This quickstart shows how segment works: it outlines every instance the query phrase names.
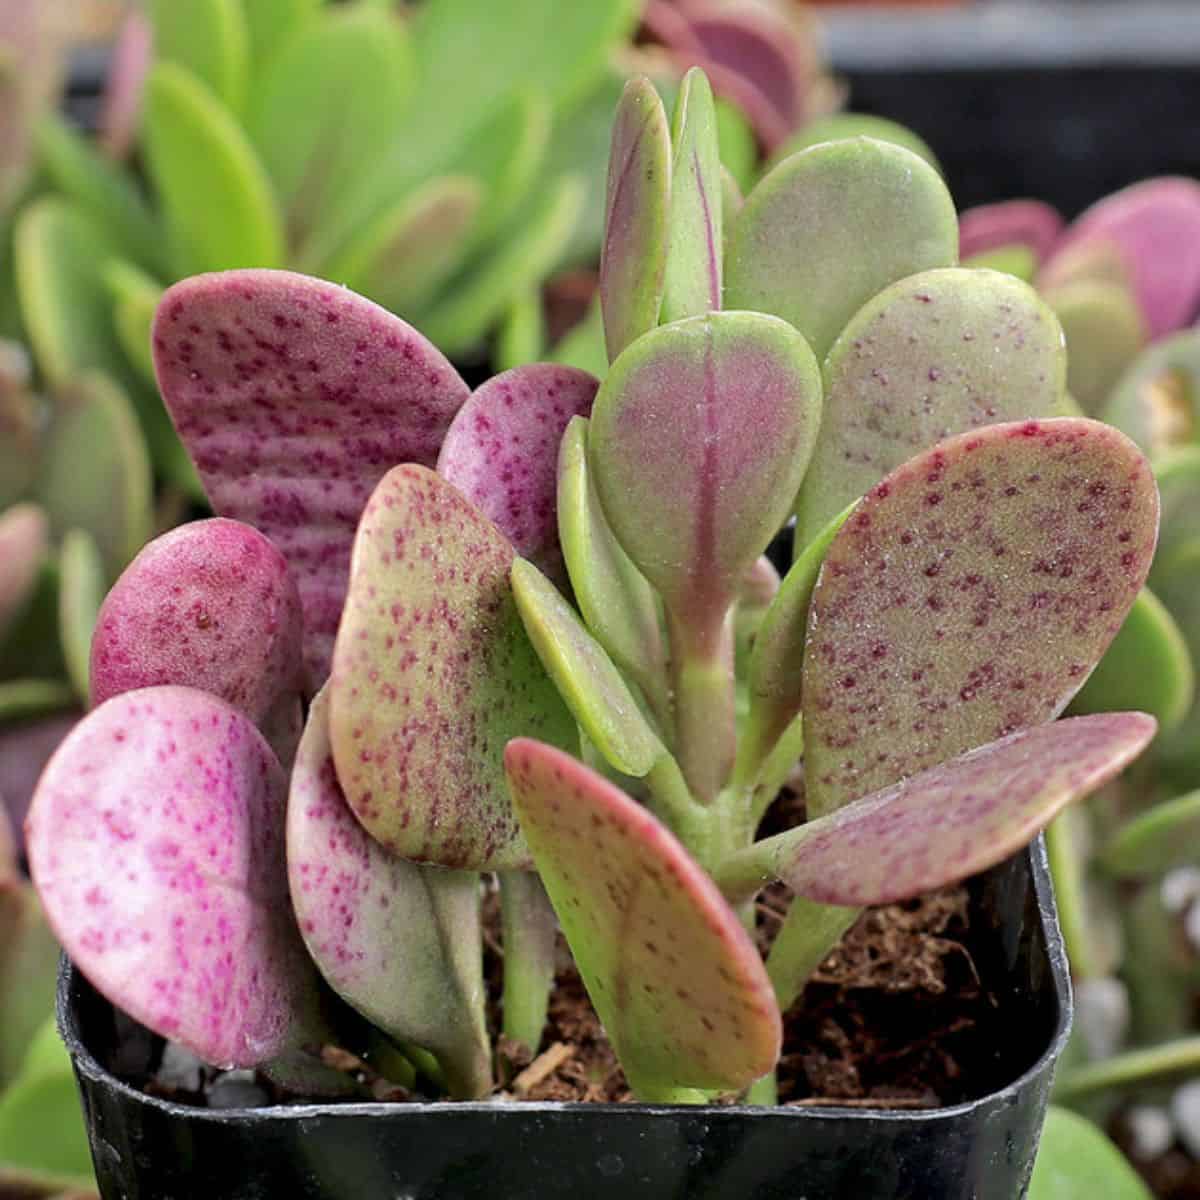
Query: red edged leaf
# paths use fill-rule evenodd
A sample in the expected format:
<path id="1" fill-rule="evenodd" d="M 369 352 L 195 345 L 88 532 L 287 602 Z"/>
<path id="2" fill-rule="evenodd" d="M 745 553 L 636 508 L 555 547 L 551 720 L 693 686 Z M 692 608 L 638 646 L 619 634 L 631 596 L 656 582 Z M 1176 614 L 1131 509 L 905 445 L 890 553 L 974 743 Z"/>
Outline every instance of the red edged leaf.
<path id="1" fill-rule="evenodd" d="M 980 254 L 1013 245 L 1028 246 L 1038 262 L 1044 261 L 1049 255 L 1063 228 L 1063 219 L 1055 208 L 1039 200 L 1017 199 L 980 206 L 966 210 L 959 217 L 959 256 L 962 261 Z"/>

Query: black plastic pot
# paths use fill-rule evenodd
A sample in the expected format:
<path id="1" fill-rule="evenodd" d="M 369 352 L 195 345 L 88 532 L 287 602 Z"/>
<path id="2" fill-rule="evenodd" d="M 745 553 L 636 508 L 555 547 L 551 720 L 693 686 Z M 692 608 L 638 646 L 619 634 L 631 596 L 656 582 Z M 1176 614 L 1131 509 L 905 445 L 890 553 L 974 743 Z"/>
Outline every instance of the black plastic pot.
<path id="1" fill-rule="evenodd" d="M 187 1107 L 149 1097 L 117 1079 L 107 1068 L 119 1053 L 113 1010 L 72 967 L 64 964 L 59 991 L 59 1020 L 80 1084 L 99 1186 L 105 1200 L 603 1200 L 1019 1200 L 1026 1193 L 1055 1066 L 1070 1028 L 1070 986 L 1042 843 L 972 882 L 972 922 L 984 932 L 979 967 L 998 987 L 1007 1035 L 994 1051 L 1011 1082 L 970 1103 L 929 1111 L 477 1103 L 333 1105 L 226 1110 Z"/>

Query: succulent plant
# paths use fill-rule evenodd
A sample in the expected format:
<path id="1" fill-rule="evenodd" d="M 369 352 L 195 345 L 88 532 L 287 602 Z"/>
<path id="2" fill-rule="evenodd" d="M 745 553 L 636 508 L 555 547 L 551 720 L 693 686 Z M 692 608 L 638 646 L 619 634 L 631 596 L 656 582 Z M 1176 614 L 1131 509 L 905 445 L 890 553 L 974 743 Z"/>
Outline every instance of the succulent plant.
<path id="1" fill-rule="evenodd" d="M 258 269 L 203 275 L 174 285 L 156 310 L 152 346 L 162 395 L 219 518 L 180 529 L 135 558 L 106 601 L 90 652 L 98 703 L 51 759 L 26 822 L 31 870 L 53 926 L 85 975 L 120 1008 L 216 1065 L 252 1065 L 293 1080 L 322 1033 L 319 977 L 454 1096 L 477 1096 L 493 1086 L 480 953 L 479 873 L 497 873 L 503 909 L 504 1033 L 535 1050 L 543 1028 L 558 924 L 636 1095 L 688 1103 L 735 1091 L 769 1103 L 784 1013 L 860 909 L 955 882 L 1014 853 L 1061 809 L 1119 773 L 1154 735 L 1154 718 L 1133 712 L 1055 720 L 1104 652 L 1142 587 L 1155 547 L 1159 499 L 1145 456 L 1121 432 L 1064 411 L 1060 327 L 1032 289 L 1002 273 L 958 269 L 955 209 L 937 171 L 907 149 L 867 138 L 818 145 L 780 163 L 735 211 L 725 212 L 714 108 L 706 77 L 688 73 L 672 123 L 646 80 L 626 87 L 614 123 L 600 279 L 609 367 L 602 381 L 556 365 L 519 366 L 473 391 L 415 328 L 355 293 L 299 275 Z M 756 892 L 778 879 L 795 898 L 765 963 L 746 928 Z M 755 836 L 763 813 L 802 757 L 808 821 L 769 838 Z M 778 586 L 760 556 L 795 510 L 798 556 Z M 285 719 L 303 697 L 308 718 L 291 762 Z M 743 638 L 743 711 L 736 704 L 735 625 Z"/>

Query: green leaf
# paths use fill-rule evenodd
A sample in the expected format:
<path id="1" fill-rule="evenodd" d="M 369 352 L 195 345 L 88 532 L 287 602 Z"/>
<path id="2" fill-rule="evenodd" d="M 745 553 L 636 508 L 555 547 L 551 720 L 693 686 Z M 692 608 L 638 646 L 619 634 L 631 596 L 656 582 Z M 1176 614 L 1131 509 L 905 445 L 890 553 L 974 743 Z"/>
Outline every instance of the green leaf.
<path id="1" fill-rule="evenodd" d="M 922 270 L 953 265 L 957 261 L 958 227 L 953 203 L 938 173 L 909 150 L 869 138 L 856 138 L 813 147 L 780 163 L 752 191 L 733 224 L 726 261 L 726 307 L 772 313 L 787 320 L 805 335 L 818 357 L 824 357 L 847 321 L 873 296 L 893 282 Z"/>
<path id="2" fill-rule="evenodd" d="M 541 288 L 532 288 L 514 299 L 498 330 L 493 357 L 495 370 L 502 372 L 543 359 L 546 333 Z"/>
<path id="3" fill-rule="evenodd" d="M 76 695 L 71 685 L 56 679 L 19 678 L 0 681 L 0 723 L 7 724 L 67 709 L 75 703 Z"/>
<path id="4" fill-rule="evenodd" d="M 1032 283 L 1036 274 L 1037 264 L 1035 251 L 1026 244 L 1011 244 L 984 251 L 963 259 L 961 266 L 977 269 L 986 269 L 1000 271 L 1011 275 L 1026 283 Z"/>
<path id="5" fill-rule="evenodd" d="M 0 879 L 0 1092 L 17 1074 L 29 1050 L 30 1041 L 53 1009 L 59 952 L 58 946 L 48 926 L 33 887 L 21 877 Z M 0 1151 L 0 1164 L 6 1157 Z"/>
<path id="6" fill-rule="evenodd" d="M 323 10 L 323 0 L 242 0 L 253 68 L 260 72 L 284 45 Z"/>
<path id="7" fill-rule="evenodd" d="M 772 157 L 775 163 L 818 144 L 865 136 L 903 148 L 915 154 L 940 173 L 941 168 L 931 147 L 914 131 L 899 123 L 873 114 L 849 112 L 837 112 L 821 116 L 805 124 L 801 131 L 793 135 Z"/>
<path id="8" fill-rule="evenodd" d="M 1116 1200 L 1153 1200 L 1150 1191 L 1113 1143 L 1092 1123 L 1064 1108 L 1050 1107 L 1030 1186 L 1029 1200 Z"/>
<path id="9" fill-rule="evenodd" d="M 1200 526 L 1197 522 L 1197 514 L 1200 510 L 1200 444 L 1173 449 L 1155 457 L 1154 468 L 1160 491 L 1161 514 L 1158 552 L 1151 575 L 1168 573 L 1176 553 L 1200 538 Z"/>
<path id="10" fill-rule="evenodd" d="M 1119 877 L 1157 876 L 1175 867 L 1193 862 L 1196 856 L 1195 848 L 1200 830 L 1200 791 L 1192 792 L 1155 805 L 1146 812 L 1128 822 L 1102 849 L 1099 860 L 1108 872 Z"/>
<path id="11" fill-rule="evenodd" d="M 101 278 L 112 300 L 115 333 L 127 358 L 150 384 L 155 384 L 150 332 L 154 313 L 163 292 L 162 286 L 153 278 L 126 261 L 114 258 L 103 267 Z M 159 404 L 163 422 L 169 427 L 169 420 Z"/>
<path id="12" fill-rule="evenodd" d="M 73 1073 L 68 1070 L 19 1080 L 0 1098 L 0 1180 L 16 1177 L 26 1184 L 47 1190 L 33 1193 L 48 1196 L 58 1191 L 91 1194 L 95 1187 L 89 1146 L 80 1108 L 79 1094 Z"/>
<path id="13" fill-rule="evenodd" d="M 149 0 L 149 12 L 153 23 L 155 55 L 159 62 L 179 64 L 200 81 L 233 112 L 240 112 L 245 101 L 249 64 L 249 33 L 242 0 Z"/>
<path id="14" fill-rule="evenodd" d="M 85 529 L 70 529 L 64 537 L 60 557 L 59 618 L 61 640 L 69 678 L 80 700 L 86 704 L 89 694 L 89 663 L 91 640 L 97 616 L 106 591 L 105 567 L 95 540 Z"/>
<path id="15" fill-rule="evenodd" d="M 753 129 L 740 110 L 726 99 L 717 97 L 715 109 L 721 161 L 742 193 L 751 189 L 756 179 L 758 167 L 758 145 Z"/>
<path id="16" fill-rule="evenodd" d="M 160 63 L 151 70 L 146 87 L 144 143 L 148 170 L 163 205 L 178 273 L 185 275 L 234 267 L 280 266 L 284 253 L 282 221 L 267 173 L 231 112 L 195 77 L 175 63 Z"/>
<path id="17" fill-rule="evenodd" d="M 1148 453 L 1156 454 L 1200 441 L 1200 330 L 1190 329 L 1156 342 L 1131 364 L 1115 385 L 1111 397 L 1101 413 L 1101 418 L 1123 430 Z"/>
<path id="18" fill-rule="evenodd" d="M 6 566 L 0 581 L 0 642 L 6 636 L 11 624 L 27 606 L 37 586 L 41 568 L 49 547 L 49 526 L 44 512 L 35 504 L 25 502 L 13 506 L 0 513 L 0 560 Z"/>

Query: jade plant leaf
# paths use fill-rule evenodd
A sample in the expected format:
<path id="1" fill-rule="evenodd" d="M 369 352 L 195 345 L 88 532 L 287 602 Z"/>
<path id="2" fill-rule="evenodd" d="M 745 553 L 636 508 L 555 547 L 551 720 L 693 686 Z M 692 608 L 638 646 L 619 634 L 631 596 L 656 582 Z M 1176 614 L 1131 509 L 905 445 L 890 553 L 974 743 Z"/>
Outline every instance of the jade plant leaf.
<path id="1" fill-rule="evenodd" d="M 113 259 L 102 269 L 102 280 L 111 298 L 113 327 L 122 349 L 128 359 L 148 381 L 153 382 L 154 378 L 151 338 L 153 316 L 164 290 L 155 279 L 125 260 Z M 148 437 L 160 445 L 165 441 L 165 434 L 147 429 Z M 159 407 L 161 420 L 169 433 L 169 420 Z"/>
<path id="2" fill-rule="evenodd" d="M 409 461 L 432 465 L 449 423 L 470 392 L 453 367 L 420 333 L 385 310 L 351 292 L 311 278 L 285 272 L 239 271 L 184 280 L 165 293 L 154 326 L 155 362 L 163 397 L 216 512 L 256 526 L 280 548 L 298 585 L 304 613 L 306 661 L 312 689 L 324 680 L 342 608 L 354 529 L 372 488 L 393 464 Z"/>
<path id="3" fill-rule="evenodd" d="M 911 151 L 866 137 L 818 145 L 777 165 L 751 192 L 733 223 L 726 261 L 726 308 L 770 312 L 792 323 L 807 339 L 819 358 L 823 358 L 844 325 L 870 298 L 895 281 L 924 270 L 955 265 L 958 237 L 953 203 L 939 174 Z"/>
<path id="4" fill-rule="evenodd" d="M 770 864 L 770 871 L 802 897 L 825 904 L 860 907 L 908 899 L 965 878 L 998 863 L 1029 842 L 1065 806 L 1085 796 L 1119 773 L 1153 739 L 1155 719 L 1140 713 L 1114 713 L 1072 718 L 1017 732 L 896 783 L 804 825 L 758 844 L 746 853 Z"/>
<path id="5" fill-rule="evenodd" d="M 1157 594 L 1175 620 L 1188 645 L 1193 663 L 1200 663 L 1200 538 L 1194 538 L 1173 551 L 1168 562 L 1154 568 L 1154 585 Z M 1159 748 L 1162 759 L 1185 769 L 1185 781 L 1195 780 L 1194 770 L 1200 759 L 1200 705 L 1194 705 L 1187 717 L 1174 731 L 1165 735 Z"/>
<path id="6" fill-rule="evenodd" d="M 1177 551 L 1200 538 L 1196 515 L 1200 510 L 1200 444 L 1170 450 L 1154 457 L 1154 469 L 1160 492 L 1161 508 L 1159 546 L 1151 574 L 1169 572 L 1172 560 Z"/>
<path id="7" fill-rule="evenodd" d="M 1108 196 L 1091 207 L 1069 226 L 1056 246 L 1055 256 L 1069 254 L 1090 243 L 1108 243 L 1115 247 L 1130 274 L 1133 289 L 1143 313 L 1151 341 L 1182 327 L 1193 319 L 1200 304 L 1200 184 L 1186 178 L 1166 177 L 1142 181 Z"/>
<path id="8" fill-rule="evenodd" d="M 226 701 L 258 726 L 284 763 L 290 761 L 299 732 L 299 698 L 304 686 L 300 599 L 282 554 L 258 530 L 233 520 L 215 518 L 182 525 L 150 542 L 127 567 L 101 605 L 91 646 L 91 703 L 94 708 L 118 693 L 170 683 L 205 691 Z"/>
<path id="9" fill-rule="evenodd" d="M 287 860 L 292 902 L 303 939 L 327 982 L 339 995 L 392 1038 L 417 1045 L 434 1053 L 445 1071 L 452 1095 L 470 1099 L 490 1089 L 490 1049 L 483 1023 L 483 982 L 479 939 L 480 903 L 478 875 L 422 867 L 390 854 L 363 829 L 346 804 L 335 770 L 328 736 L 328 685 L 313 700 L 293 771 L 287 812 Z"/>
<path id="10" fill-rule="evenodd" d="M 285 1047 L 299 992 L 311 972 L 288 905 L 283 840 L 286 779 L 269 747 L 246 717 L 213 696 L 184 687 L 163 687 L 126 692 L 93 711 L 69 734 L 44 771 L 26 823 L 30 868 L 51 925 L 70 957 L 109 1000 L 160 1034 L 182 1043 L 207 1062 L 223 1067 L 259 1065 Z"/>
<path id="11" fill-rule="evenodd" d="M 1187 642 L 1170 612 L 1149 589 L 1144 588 L 1139 594 L 1120 630 L 1097 666 L 1072 702 L 1070 711 L 1081 714 L 1125 709 L 1145 711 L 1155 716 L 1165 734 L 1174 730 L 1189 712 L 1195 697 L 1195 671 Z"/>
<path id="12" fill-rule="evenodd" d="M 37 505 L 26 502 L 11 507 L 0 514 L 0 559 L 5 568 L 0 577 L 0 640 L 5 635 L 12 623 L 26 606 L 37 585 L 40 571 L 49 547 L 49 526 L 45 514 Z"/>
<path id="13" fill-rule="evenodd" d="M 614 117 L 606 196 L 605 233 L 600 262 L 600 292 L 608 357 L 611 363 L 629 343 L 658 324 L 666 270 L 671 179 L 671 148 L 669 127 L 661 99 L 652 84 L 643 77 L 627 83 Z"/>
<path id="14" fill-rule="evenodd" d="M 24 498 L 35 476 L 43 422 L 41 401 L 30 389 L 31 364 L 24 348 L 13 342 L 0 340 L 0 512 Z"/>
<path id="15" fill-rule="evenodd" d="M 1032 250 L 1025 245 L 1012 244 L 981 252 L 961 260 L 961 266 L 999 271 L 1013 276 L 1027 283 L 1032 283 L 1036 274 L 1036 260 Z"/>
<path id="16" fill-rule="evenodd" d="M 275 267 L 284 257 L 284 225 L 266 171 L 235 117 L 199 80 L 174 62 L 159 62 L 147 78 L 143 138 L 148 172 L 169 218 L 172 255 L 179 275 L 238 267 Z"/>
<path id="17" fill-rule="evenodd" d="M 1101 1195 L 1107 1200 L 1152 1200 L 1152 1195 L 1129 1162 L 1097 1126 L 1070 1110 L 1052 1106 L 1049 1110 L 1030 1184 L 1029 1200 L 1088 1200 Z"/>
<path id="18" fill-rule="evenodd" d="M 785 519 L 811 454 L 820 417 L 821 390 L 816 363 L 804 339 L 782 320 L 758 313 L 723 311 L 660 327 L 631 346 L 613 365 L 596 398 L 588 440 L 590 463 L 603 509 L 621 545 L 662 597 L 669 612 L 701 641 L 715 637 L 745 575 Z"/>
<path id="19" fill-rule="evenodd" d="M 59 948 L 47 925 L 36 892 L 20 875 L 0 876 L 0 1031 L 0 1094 L 17 1072 L 32 1037 L 53 1007 Z"/>
<path id="20" fill-rule="evenodd" d="M 89 691 L 89 656 L 93 630 L 106 590 L 107 578 L 101 553 L 92 536 L 83 529 L 71 529 L 64 537 L 60 551 L 59 614 L 60 637 L 68 675 L 78 696 L 86 702 Z"/>
<path id="21" fill-rule="evenodd" d="M 773 160 L 777 162 L 817 144 L 863 136 L 902 147 L 917 155 L 936 170 L 940 170 L 936 156 L 930 146 L 916 133 L 902 124 L 873 114 L 849 112 L 836 112 L 824 115 L 806 123 L 774 153 Z"/>
<path id="22" fill-rule="evenodd" d="M 592 375 L 568 367 L 535 362 L 492 377 L 473 392 L 451 423 L 438 457 L 437 471 L 507 535 L 519 555 L 531 559 L 559 578 L 564 569 L 558 543 L 556 501 L 559 446 L 568 423 L 576 416 L 587 417 L 599 384 Z"/>
<path id="23" fill-rule="evenodd" d="M 666 656 L 657 601 L 652 588 L 621 547 L 605 518 L 587 462 L 588 419 L 577 417 L 570 421 L 560 444 L 557 507 L 560 541 L 577 604 L 588 628 L 627 677 L 635 681 L 659 713 L 670 708 L 666 693 Z"/>
<path id="24" fill-rule="evenodd" d="M 883 290 L 852 317 L 832 348 L 824 365 L 825 401 L 817 443 L 797 501 L 797 541 L 804 546 L 842 509 L 915 453 L 952 434 L 1007 420 L 1058 415 L 1065 385 L 1066 365 L 1061 327 L 1051 311 L 1028 285 L 1002 273 L 951 268 L 918 273 Z"/>
<path id="25" fill-rule="evenodd" d="M 376 488 L 362 516 L 355 539 L 349 590 L 333 656 L 329 726 L 338 776 L 350 806 L 368 831 L 392 852 L 414 860 L 477 870 L 527 868 L 530 860 L 504 785 L 502 751 L 509 738 L 530 730 L 558 745 L 576 744 L 575 728 L 526 637 L 508 583 L 515 551 L 505 535 L 450 484 L 424 467 L 409 463 L 391 470 Z"/>
<path id="26" fill-rule="evenodd" d="M 721 309 L 723 238 L 721 167 L 712 92 L 704 73 L 695 67 L 685 75 L 678 94 L 672 127 L 672 162 L 669 195 L 668 242 L 660 319 L 665 323 Z"/>
<path id="27" fill-rule="evenodd" d="M 505 759 L 513 801 L 539 870 L 590 995 L 635 1092 L 644 1100 L 669 1099 L 682 1088 L 731 1089 L 743 1087 L 773 1067 L 780 1049 L 781 1021 L 758 950 L 707 874 L 691 858 L 669 830 L 623 792 L 569 756 L 543 744 L 522 737 L 509 744 Z"/>
<path id="28" fill-rule="evenodd" d="M 242 0 L 253 63 L 257 67 L 265 66 L 280 49 L 322 11 L 324 0 Z"/>
<path id="29" fill-rule="evenodd" d="M 0 724 L 7 724 L 39 717 L 70 707 L 76 699 L 74 689 L 70 684 L 58 679 L 26 678 L 0 680 Z"/>
<path id="30" fill-rule="evenodd" d="M 964 259 L 1012 245 L 1029 246 L 1039 263 L 1049 256 L 1063 229 L 1063 219 L 1056 209 L 1040 200 L 1018 199 L 980 206 L 964 211 L 959 218 L 959 254 Z"/>
<path id="31" fill-rule="evenodd" d="M 829 547 L 812 600 L 803 680 L 808 811 L 816 817 L 969 749 L 1056 717 L 1078 690 L 1119 629 L 1145 579 L 1156 543 L 1158 496 L 1149 465 L 1136 446 L 1116 430 L 1084 418 L 993 425 L 956 436 L 909 460 L 868 493 Z"/>
<path id="32" fill-rule="evenodd" d="M 239 112 L 245 101 L 249 64 L 249 35 L 242 0 L 191 0 L 183 5 L 174 0 L 149 0 L 149 11 L 153 25 L 155 53 L 158 61 L 176 63 L 186 68 L 233 112 Z"/>
<path id="33" fill-rule="evenodd" d="M 1099 860 L 1106 871 L 1120 878 L 1158 876 L 1177 866 L 1186 865 L 1194 860 L 1196 840 L 1200 832 L 1200 791 L 1194 791 L 1158 804 L 1126 823 L 1101 850 Z"/>
<path id="34" fill-rule="evenodd" d="M 1110 400 L 1101 413 L 1101 418 L 1123 430 L 1149 453 L 1155 455 L 1200 441 L 1200 330 L 1191 329 L 1165 339 L 1149 348 L 1132 363 L 1115 385 Z"/>

